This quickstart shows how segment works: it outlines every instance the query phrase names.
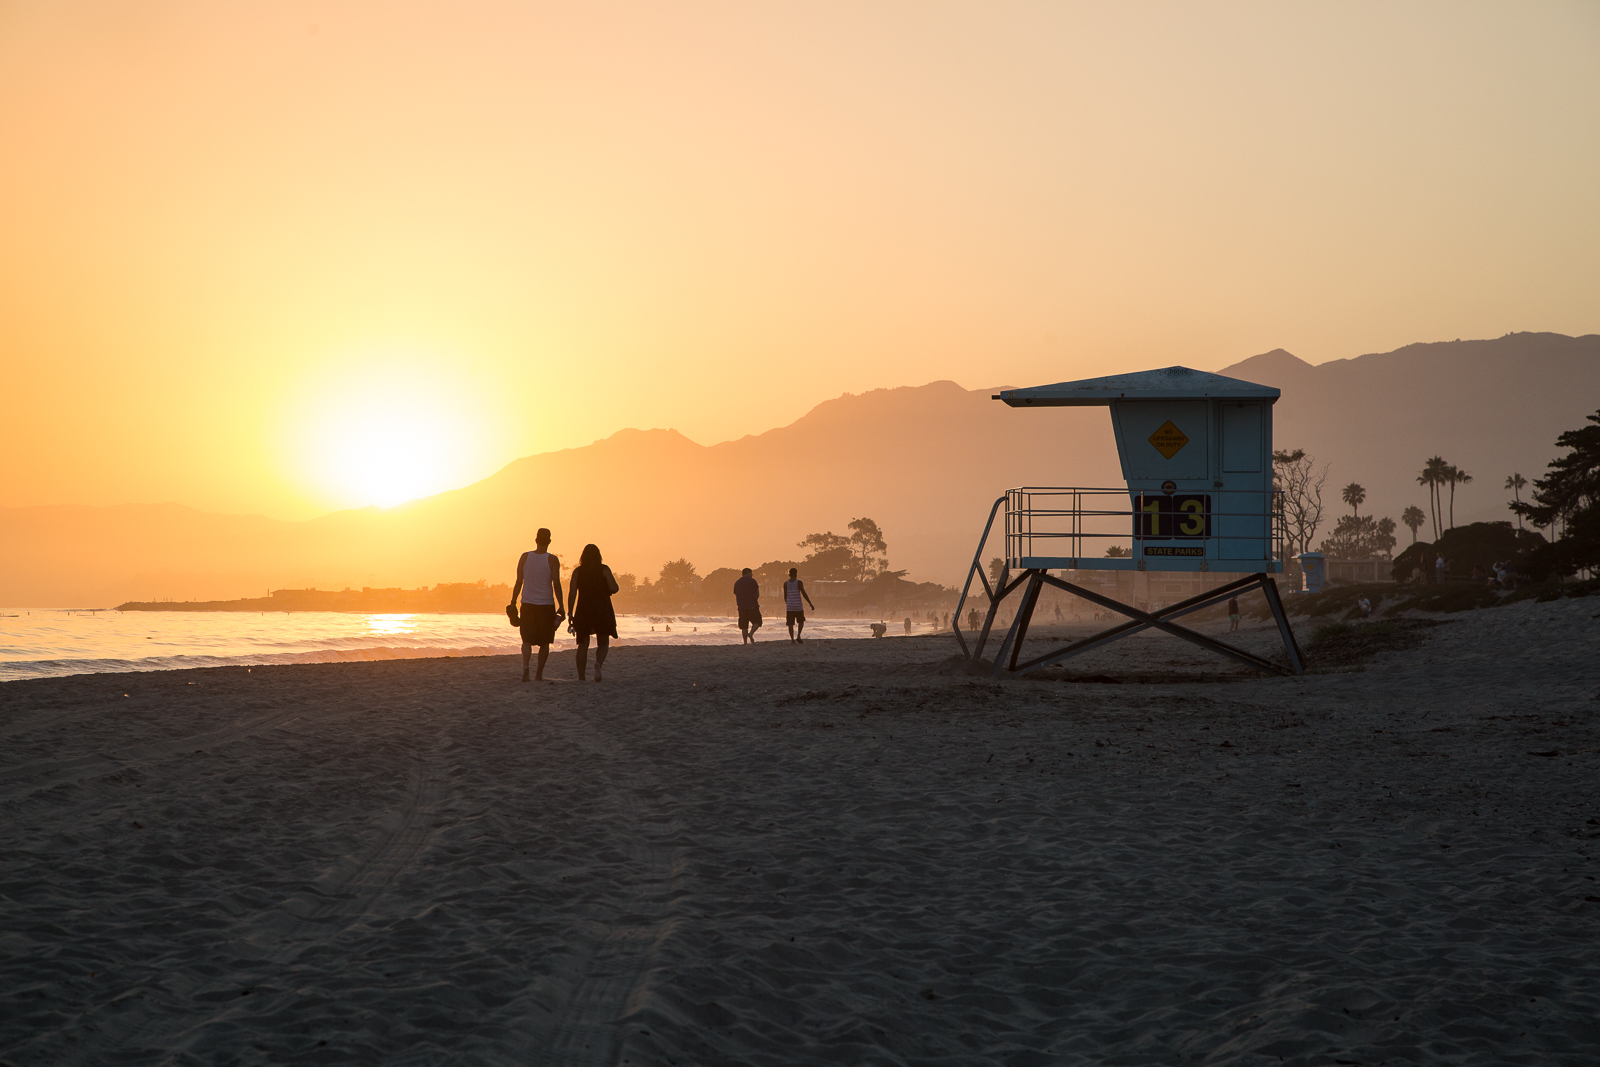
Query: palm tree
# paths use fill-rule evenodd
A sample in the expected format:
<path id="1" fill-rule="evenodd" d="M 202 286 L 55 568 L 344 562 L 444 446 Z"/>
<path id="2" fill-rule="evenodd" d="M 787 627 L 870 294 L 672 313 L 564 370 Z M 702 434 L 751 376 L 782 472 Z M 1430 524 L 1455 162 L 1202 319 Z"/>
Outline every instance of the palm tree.
<path id="1" fill-rule="evenodd" d="M 1353 482 L 1342 489 L 1342 497 L 1344 501 L 1352 506 L 1354 515 L 1359 518 L 1359 505 L 1366 499 L 1366 490 L 1360 484 Z"/>
<path id="2" fill-rule="evenodd" d="M 1430 469 L 1426 465 L 1416 478 L 1417 483 L 1425 487 L 1429 492 L 1430 514 L 1432 511 L 1433 502 L 1432 489 L 1432 474 Z"/>
<path id="3" fill-rule="evenodd" d="M 1473 478 L 1469 473 L 1452 465 L 1447 465 L 1444 471 L 1444 480 L 1448 485 L 1450 490 L 1449 505 L 1449 525 L 1452 530 L 1454 526 L 1453 517 L 1453 504 L 1455 489 L 1458 484 L 1464 485 L 1472 482 Z"/>
<path id="4" fill-rule="evenodd" d="M 1420 484 L 1428 488 L 1434 540 L 1438 539 L 1440 528 L 1439 488 L 1444 482 L 1443 472 L 1448 465 L 1439 455 L 1428 460 L 1416 480 Z"/>
<path id="5" fill-rule="evenodd" d="M 1413 505 L 1407 507 L 1403 512 L 1401 521 L 1411 529 L 1413 536 L 1413 545 L 1417 540 L 1417 532 L 1426 520 L 1424 513 L 1417 506 Z"/>
<path id="6" fill-rule="evenodd" d="M 1513 491 L 1515 501 L 1520 502 L 1520 489 L 1526 487 L 1528 481 L 1519 473 L 1514 473 L 1506 478 L 1504 488 Z M 1523 529 L 1523 517 L 1519 511 L 1518 516 L 1519 529 Z"/>

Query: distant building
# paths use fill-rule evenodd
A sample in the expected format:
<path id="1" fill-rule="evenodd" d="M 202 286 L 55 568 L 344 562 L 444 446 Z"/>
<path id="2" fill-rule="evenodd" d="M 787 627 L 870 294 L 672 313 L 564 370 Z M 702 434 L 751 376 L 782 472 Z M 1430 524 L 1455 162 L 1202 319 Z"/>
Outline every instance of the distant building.
<path id="1" fill-rule="evenodd" d="M 1352 584 L 1393 581 L 1392 570 L 1395 562 L 1391 559 L 1339 559 L 1330 557 L 1326 559 L 1326 576 L 1329 585 Z"/>

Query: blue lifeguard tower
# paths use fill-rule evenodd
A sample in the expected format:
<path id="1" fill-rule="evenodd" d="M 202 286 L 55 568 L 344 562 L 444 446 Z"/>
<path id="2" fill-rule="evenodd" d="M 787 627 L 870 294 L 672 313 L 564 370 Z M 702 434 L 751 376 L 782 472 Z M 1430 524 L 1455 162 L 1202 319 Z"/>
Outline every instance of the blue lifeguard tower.
<path id="1" fill-rule="evenodd" d="M 1026 674 L 1150 628 L 1163 631 L 1263 672 L 1303 674 L 1302 659 L 1273 576 L 1283 570 L 1283 507 L 1272 483 L 1272 415 L 1279 389 L 1179 366 L 1002 392 L 993 397 L 1013 407 L 1108 406 L 1126 486 L 1112 488 L 1022 487 L 1010 489 L 993 504 L 957 607 L 955 632 L 963 652 L 973 664 L 980 663 L 1002 601 L 1020 591 L 1019 607 L 994 659 L 991 674 Z M 1173 621 L 1254 588 L 1260 588 L 1282 633 L 1288 667 L 1180 625 Z M 1053 571 L 1218 572 L 1243 576 L 1180 602 L 1147 611 L 1049 573 Z M 1128 617 L 1129 621 L 1019 663 L 1019 656 L 1039 595 L 1048 585 Z M 970 650 L 958 623 L 975 575 L 988 597 L 990 608 Z M 1004 548 L 1002 572 L 992 587 L 982 564 L 984 550 L 1002 507 Z"/>

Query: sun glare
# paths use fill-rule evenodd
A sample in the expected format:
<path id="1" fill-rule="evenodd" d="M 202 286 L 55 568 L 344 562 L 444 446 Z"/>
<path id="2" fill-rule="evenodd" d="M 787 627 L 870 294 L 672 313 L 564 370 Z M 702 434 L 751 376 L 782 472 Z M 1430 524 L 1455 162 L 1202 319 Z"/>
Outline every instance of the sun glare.
<path id="1" fill-rule="evenodd" d="M 482 443 L 470 402 L 447 376 L 388 361 L 376 361 L 317 385 L 296 420 L 295 444 L 300 466 L 316 494 L 336 506 L 392 506 L 469 483 L 480 475 Z"/>
<path id="2" fill-rule="evenodd" d="M 367 412 L 332 430 L 325 454 L 328 480 L 345 495 L 386 508 L 449 486 L 449 472 L 460 465 L 455 437 L 436 420 L 419 419 L 415 413 L 396 410 L 391 412 Z"/>

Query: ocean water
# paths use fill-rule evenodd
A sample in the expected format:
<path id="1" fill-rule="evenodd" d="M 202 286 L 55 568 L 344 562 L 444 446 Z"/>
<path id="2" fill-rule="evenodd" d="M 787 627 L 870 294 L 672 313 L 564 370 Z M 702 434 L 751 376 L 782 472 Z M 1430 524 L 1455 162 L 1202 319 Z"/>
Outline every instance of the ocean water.
<path id="1" fill-rule="evenodd" d="M 78 611 L 0 608 L 0 681 L 88 673 L 181 669 L 195 667 L 507 654 L 520 653 L 520 638 L 503 614 L 362 614 L 319 612 L 274 613 Z M 740 641 L 735 618 L 723 616 L 670 616 L 618 615 L 618 644 L 726 644 Z M 806 638 L 869 637 L 868 619 L 808 619 Z M 787 640 L 781 616 L 768 618 L 757 640 Z M 575 640 L 563 631 L 551 651 L 574 648 Z M 903 627 L 891 626 L 890 636 L 903 635 Z"/>

